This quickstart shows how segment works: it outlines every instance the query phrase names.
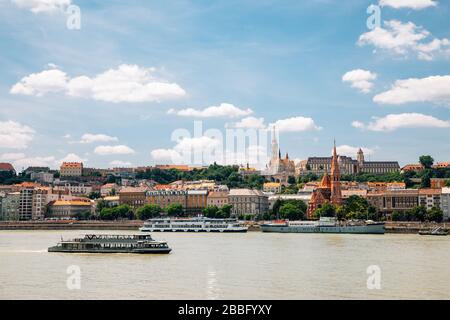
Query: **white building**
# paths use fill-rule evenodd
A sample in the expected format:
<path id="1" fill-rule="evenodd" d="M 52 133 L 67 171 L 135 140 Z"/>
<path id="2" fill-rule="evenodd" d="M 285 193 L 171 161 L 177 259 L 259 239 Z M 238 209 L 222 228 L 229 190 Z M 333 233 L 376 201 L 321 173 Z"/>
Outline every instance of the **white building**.
<path id="1" fill-rule="evenodd" d="M 423 206 L 424 207 L 428 210 L 430 210 L 434 207 L 441 207 L 441 189 L 419 189 L 419 193 L 418 202 L 419 206 Z"/>
<path id="2" fill-rule="evenodd" d="M 89 195 L 92 191 L 93 189 L 91 185 L 86 185 L 82 183 L 66 183 L 63 185 L 58 185 L 54 187 L 54 190 L 65 191 L 72 195 Z"/>
<path id="3" fill-rule="evenodd" d="M 54 179 L 54 175 L 53 173 L 45 172 L 32 172 L 30 176 L 31 180 L 43 183 L 48 183 L 46 184 L 53 183 Z"/>

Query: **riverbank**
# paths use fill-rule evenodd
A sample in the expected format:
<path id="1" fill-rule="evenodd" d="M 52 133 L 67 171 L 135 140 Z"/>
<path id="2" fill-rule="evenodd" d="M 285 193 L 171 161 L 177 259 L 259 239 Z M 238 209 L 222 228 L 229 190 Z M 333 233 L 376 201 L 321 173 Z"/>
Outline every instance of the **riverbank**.
<path id="1" fill-rule="evenodd" d="M 0 221 L 0 230 L 132 230 L 137 231 L 143 225 L 143 221 L 135 220 L 127 221 L 13 221 L 9 222 L 5 221 Z M 439 225 L 450 232 L 450 223 L 444 224 L 412 222 L 386 222 L 386 233 L 409 234 L 417 234 L 419 230 L 436 228 Z M 249 231 L 261 231 L 259 224 L 251 223 L 245 223 L 249 227 Z"/>

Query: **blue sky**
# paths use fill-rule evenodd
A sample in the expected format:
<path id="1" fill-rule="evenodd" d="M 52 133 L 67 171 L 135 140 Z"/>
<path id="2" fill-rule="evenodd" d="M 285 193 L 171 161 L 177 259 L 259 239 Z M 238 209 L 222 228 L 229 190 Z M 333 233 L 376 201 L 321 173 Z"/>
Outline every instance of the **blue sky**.
<path id="1" fill-rule="evenodd" d="M 397 160 L 402 164 L 416 162 L 421 154 L 431 154 L 438 161 L 450 161 L 450 20 L 450 5 L 447 1 L 413 0 L 405 7 L 398 7 L 399 0 L 381 0 L 381 26 L 373 31 L 366 27 L 367 7 L 378 2 L 357 0 L 341 1 L 326 0 L 306 1 L 233 0 L 203 1 L 107 1 L 55 0 L 56 9 L 39 7 L 39 0 L 2 0 L 0 7 L 0 160 L 14 163 L 18 169 L 31 165 L 58 166 L 59 161 L 83 159 L 89 167 L 110 167 L 116 165 L 147 165 L 169 161 L 166 155 L 180 150 L 171 139 L 172 132 L 180 127 L 193 131 L 193 120 L 203 120 L 203 128 L 225 128 L 249 117 L 264 118 L 264 126 L 275 122 L 280 126 L 281 149 L 295 159 L 328 155 L 335 137 L 341 153 L 352 155 L 354 148 L 364 147 L 372 160 Z M 81 8 L 81 30 L 71 30 L 66 27 L 68 15 L 62 11 L 69 2 Z M 144 77 L 138 92 L 127 92 L 128 84 Z M 198 113 L 183 113 L 179 111 L 194 108 Z M 116 87 L 118 78 L 124 86 Z M 66 77 L 60 81 L 54 80 L 62 75 Z M 235 106 L 225 110 L 224 105 Z"/>

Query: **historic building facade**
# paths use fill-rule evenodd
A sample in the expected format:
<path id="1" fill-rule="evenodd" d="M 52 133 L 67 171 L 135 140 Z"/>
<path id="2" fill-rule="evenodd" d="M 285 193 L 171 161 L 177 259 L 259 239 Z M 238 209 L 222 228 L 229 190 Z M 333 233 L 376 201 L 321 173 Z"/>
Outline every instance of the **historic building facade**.
<path id="1" fill-rule="evenodd" d="M 326 203 L 330 203 L 336 205 L 341 205 L 343 201 L 342 198 L 342 194 L 340 182 L 340 169 L 336 150 L 336 146 L 334 144 L 333 155 L 331 159 L 330 176 L 327 171 L 324 174 L 321 182 L 319 186 L 314 191 L 308 206 L 307 217 L 310 218 L 314 218 L 314 212 Z"/>
<path id="2" fill-rule="evenodd" d="M 163 208 L 164 208 L 170 205 L 177 204 L 182 205 L 185 215 L 197 215 L 202 214 L 203 209 L 206 208 L 208 199 L 208 190 L 169 190 L 151 190 L 146 192 L 146 204 L 153 204 L 158 205 Z"/>
<path id="3" fill-rule="evenodd" d="M 383 174 L 398 172 L 400 169 L 399 163 L 395 161 L 366 161 L 363 150 L 360 148 L 357 153 L 357 160 L 347 156 L 337 156 L 338 164 L 341 174 L 346 175 L 352 175 L 360 173 Z M 333 158 L 331 157 L 311 157 L 306 160 L 299 162 L 295 170 L 298 176 L 303 176 L 312 173 L 320 175 L 330 172 Z"/>
<path id="4" fill-rule="evenodd" d="M 63 177 L 78 177 L 82 176 L 83 172 L 83 163 L 75 162 L 63 162 L 61 166 L 60 167 L 60 176 Z"/>
<path id="5" fill-rule="evenodd" d="M 249 214 L 250 215 L 257 215 L 267 213 L 269 209 L 269 205 L 268 198 L 263 192 L 259 190 L 245 189 L 231 189 L 229 193 L 229 202 L 232 206 L 232 214 L 237 216 Z"/>

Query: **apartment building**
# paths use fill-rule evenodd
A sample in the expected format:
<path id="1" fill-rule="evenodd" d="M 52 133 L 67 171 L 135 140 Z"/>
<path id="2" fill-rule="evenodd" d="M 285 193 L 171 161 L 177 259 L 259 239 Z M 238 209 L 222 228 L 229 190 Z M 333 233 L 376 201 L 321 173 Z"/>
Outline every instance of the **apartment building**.
<path id="1" fill-rule="evenodd" d="M 268 198 L 263 192 L 259 190 L 245 189 L 231 189 L 228 196 L 229 202 L 232 206 L 232 214 L 237 215 L 246 214 L 255 215 L 267 213 L 269 209 L 269 203 Z"/>

